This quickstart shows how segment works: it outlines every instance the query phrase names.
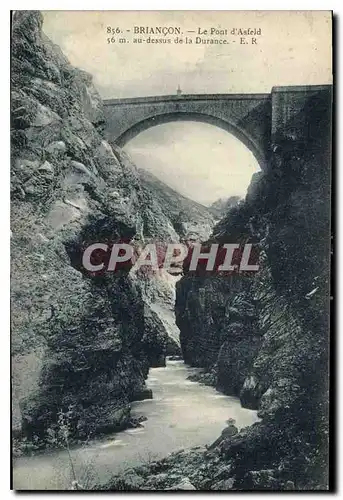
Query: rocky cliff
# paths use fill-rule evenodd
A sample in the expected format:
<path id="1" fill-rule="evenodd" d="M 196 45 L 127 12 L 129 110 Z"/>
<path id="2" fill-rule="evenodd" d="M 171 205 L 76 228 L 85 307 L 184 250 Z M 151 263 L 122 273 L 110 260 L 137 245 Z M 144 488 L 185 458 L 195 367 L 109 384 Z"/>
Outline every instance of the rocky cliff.
<path id="1" fill-rule="evenodd" d="M 185 276 L 178 284 L 176 310 L 183 353 L 189 363 L 207 368 L 203 380 L 222 389 L 228 394 L 239 395 L 244 406 L 258 410 L 262 422 L 238 435 L 222 447 L 221 454 L 232 464 L 231 477 L 235 476 L 235 487 L 258 487 L 252 479 L 250 470 L 273 469 L 265 476 L 276 480 L 275 485 L 279 484 L 282 476 L 289 479 L 298 487 L 327 487 L 328 383 L 330 210 L 330 136 L 331 96 L 330 89 L 308 100 L 305 106 L 281 131 L 274 134 L 270 160 L 266 170 L 254 176 L 245 201 L 229 211 L 227 215 L 215 228 L 211 240 L 219 243 L 246 241 L 258 243 L 260 250 L 260 270 L 253 277 L 233 276 L 229 278 Z"/>
<path id="2" fill-rule="evenodd" d="M 102 136 L 103 121 L 102 102 L 87 73 L 71 66 L 60 50 L 42 32 L 43 19 L 41 13 L 20 11 L 14 14 L 12 28 L 12 121 L 11 125 L 12 159 L 11 193 L 12 201 L 12 333 L 13 373 L 13 424 L 16 435 L 44 438 L 47 429 L 55 425 L 58 411 L 68 412 L 74 436 L 85 437 L 92 433 L 121 428 L 129 424 L 131 401 L 148 395 L 144 383 L 150 366 L 162 365 L 167 351 L 178 352 L 177 328 L 170 317 L 175 294 L 173 283 L 161 275 L 148 282 L 137 275 L 120 273 L 92 277 L 86 274 L 80 263 L 82 251 L 89 243 L 113 241 L 118 237 L 140 241 L 151 238 L 161 241 L 179 241 L 179 235 L 153 192 L 123 151 L 105 141 Z"/>

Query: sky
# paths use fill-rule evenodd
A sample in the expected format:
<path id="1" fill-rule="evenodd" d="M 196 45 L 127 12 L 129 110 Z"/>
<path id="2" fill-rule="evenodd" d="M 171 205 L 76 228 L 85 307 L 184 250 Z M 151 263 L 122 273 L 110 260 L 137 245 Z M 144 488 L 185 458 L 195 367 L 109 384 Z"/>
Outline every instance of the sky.
<path id="1" fill-rule="evenodd" d="M 103 98 L 118 98 L 175 94 L 178 86 L 186 93 L 269 93 L 274 85 L 310 85 L 331 83 L 331 36 L 330 13 L 321 11 L 224 11 L 220 12 L 202 11 L 157 12 L 141 11 L 44 11 L 43 31 L 60 47 L 72 64 L 91 73 L 96 87 Z M 180 192 L 206 205 L 221 197 L 245 194 L 251 176 L 259 167 L 249 150 L 230 134 L 212 125 L 179 121 L 154 127 L 140 134 L 125 146 L 139 167 L 146 168 L 173 187 L 179 186 Z M 211 28 L 228 30 L 229 45 L 179 44 L 133 44 L 134 26 L 146 26 L 179 27 L 183 33 Z M 231 29 L 261 29 L 261 35 L 257 35 L 257 44 L 240 45 L 238 36 L 230 36 Z M 108 43 L 107 26 L 121 29 L 129 42 L 125 44 Z M 174 41 L 175 36 L 168 35 Z"/>
<path id="2" fill-rule="evenodd" d="M 269 92 L 274 85 L 322 84 L 331 82 L 330 52 L 331 46 L 330 12 L 317 11 L 268 11 L 178 12 L 164 11 L 158 12 L 140 11 L 44 11 L 44 32 L 55 42 L 59 44 L 71 63 L 88 71 L 94 76 L 94 82 L 103 97 L 110 98 L 174 94 L 179 83 L 184 93 L 230 93 Z M 152 45 L 128 44 L 107 44 L 107 26 L 131 29 L 135 26 L 180 26 L 183 31 L 206 27 L 213 27 L 230 30 L 234 28 L 261 28 L 262 34 L 259 38 L 257 46 L 233 44 L 227 45 Z"/>
<path id="3" fill-rule="evenodd" d="M 253 155 L 248 148 L 232 135 L 221 129 L 209 124 L 189 121 L 179 121 L 153 127 L 139 134 L 127 144 L 125 148 L 129 153 L 135 164 L 147 170 L 182 194 L 204 205 L 209 205 L 220 198 L 226 198 L 232 195 L 238 195 L 244 197 L 253 173 L 259 170 L 259 166 Z"/>

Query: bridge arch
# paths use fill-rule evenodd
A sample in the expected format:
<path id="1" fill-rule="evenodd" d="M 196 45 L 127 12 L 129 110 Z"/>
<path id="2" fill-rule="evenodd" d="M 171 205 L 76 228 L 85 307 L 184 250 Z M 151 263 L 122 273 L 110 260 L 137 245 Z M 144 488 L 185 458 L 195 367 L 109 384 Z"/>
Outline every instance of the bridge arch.
<path id="1" fill-rule="evenodd" d="M 170 121 L 185 120 L 203 121 L 226 130 L 236 137 L 252 152 L 262 169 L 266 171 L 267 163 L 273 143 L 289 136 L 292 129 L 292 136 L 302 137 L 306 142 L 310 130 L 312 111 L 320 106 L 326 108 L 331 97 L 331 85 L 321 85 L 317 86 L 303 86 L 273 87 L 269 94 L 190 94 L 108 99 L 104 99 L 104 110 L 105 134 L 107 139 L 122 145 L 142 131 L 152 126 Z"/>
<path id="2" fill-rule="evenodd" d="M 263 171 L 265 167 L 266 158 L 264 153 L 249 134 L 243 129 L 236 124 L 226 119 L 225 120 L 209 114 L 193 112 L 177 111 L 172 112 L 157 114 L 148 117 L 136 123 L 123 132 L 115 141 L 119 146 L 124 147 L 126 143 L 142 132 L 152 127 L 166 123 L 178 121 L 193 121 L 207 123 L 222 129 L 231 134 L 243 143 L 252 153 Z"/>

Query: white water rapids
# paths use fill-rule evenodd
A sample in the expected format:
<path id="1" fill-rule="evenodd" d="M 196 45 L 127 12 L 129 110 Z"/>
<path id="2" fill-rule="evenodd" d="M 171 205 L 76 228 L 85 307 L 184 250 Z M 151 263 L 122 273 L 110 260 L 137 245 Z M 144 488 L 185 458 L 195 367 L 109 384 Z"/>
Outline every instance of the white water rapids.
<path id="1" fill-rule="evenodd" d="M 81 483 L 86 481 L 85 476 L 88 476 L 89 484 L 104 483 L 113 475 L 124 469 L 164 457 L 173 451 L 194 446 L 210 444 L 219 436 L 228 418 L 235 418 L 238 429 L 247 426 L 258 420 L 255 411 L 243 409 L 238 398 L 226 396 L 209 387 L 187 380 L 188 376 L 194 373 L 198 370 L 188 367 L 181 361 L 168 361 L 166 367 L 150 369 L 147 385 L 152 389 L 154 399 L 141 401 L 132 403 L 132 417 L 143 415 L 148 419 L 142 423 L 143 427 L 127 430 L 95 440 L 85 446 L 77 446 L 70 451 L 77 476 Z M 44 452 L 33 456 L 26 456 L 14 459 L 13 480 L 15 489 L 41 489 L 69 489 L 72 481 L 70 464 L 66 450 Z"/>

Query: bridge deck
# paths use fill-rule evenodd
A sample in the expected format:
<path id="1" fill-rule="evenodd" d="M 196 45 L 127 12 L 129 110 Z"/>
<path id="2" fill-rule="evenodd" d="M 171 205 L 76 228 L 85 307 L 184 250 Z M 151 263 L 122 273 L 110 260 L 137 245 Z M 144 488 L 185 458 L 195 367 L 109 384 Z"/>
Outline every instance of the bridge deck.
<path id="1" fill-rule="evenodd" d="M 141 97 L 126 98 L 106 99 L 103 100 L 105 106 L 128 104 L 139 104 L 174 101 L 211 100 L 254 100 L 254 99 L 258 100 L 265 99 L 267 100 L 271 98 L 271 94 L 183 94 L 179 95 L 168 95 Z"/>

